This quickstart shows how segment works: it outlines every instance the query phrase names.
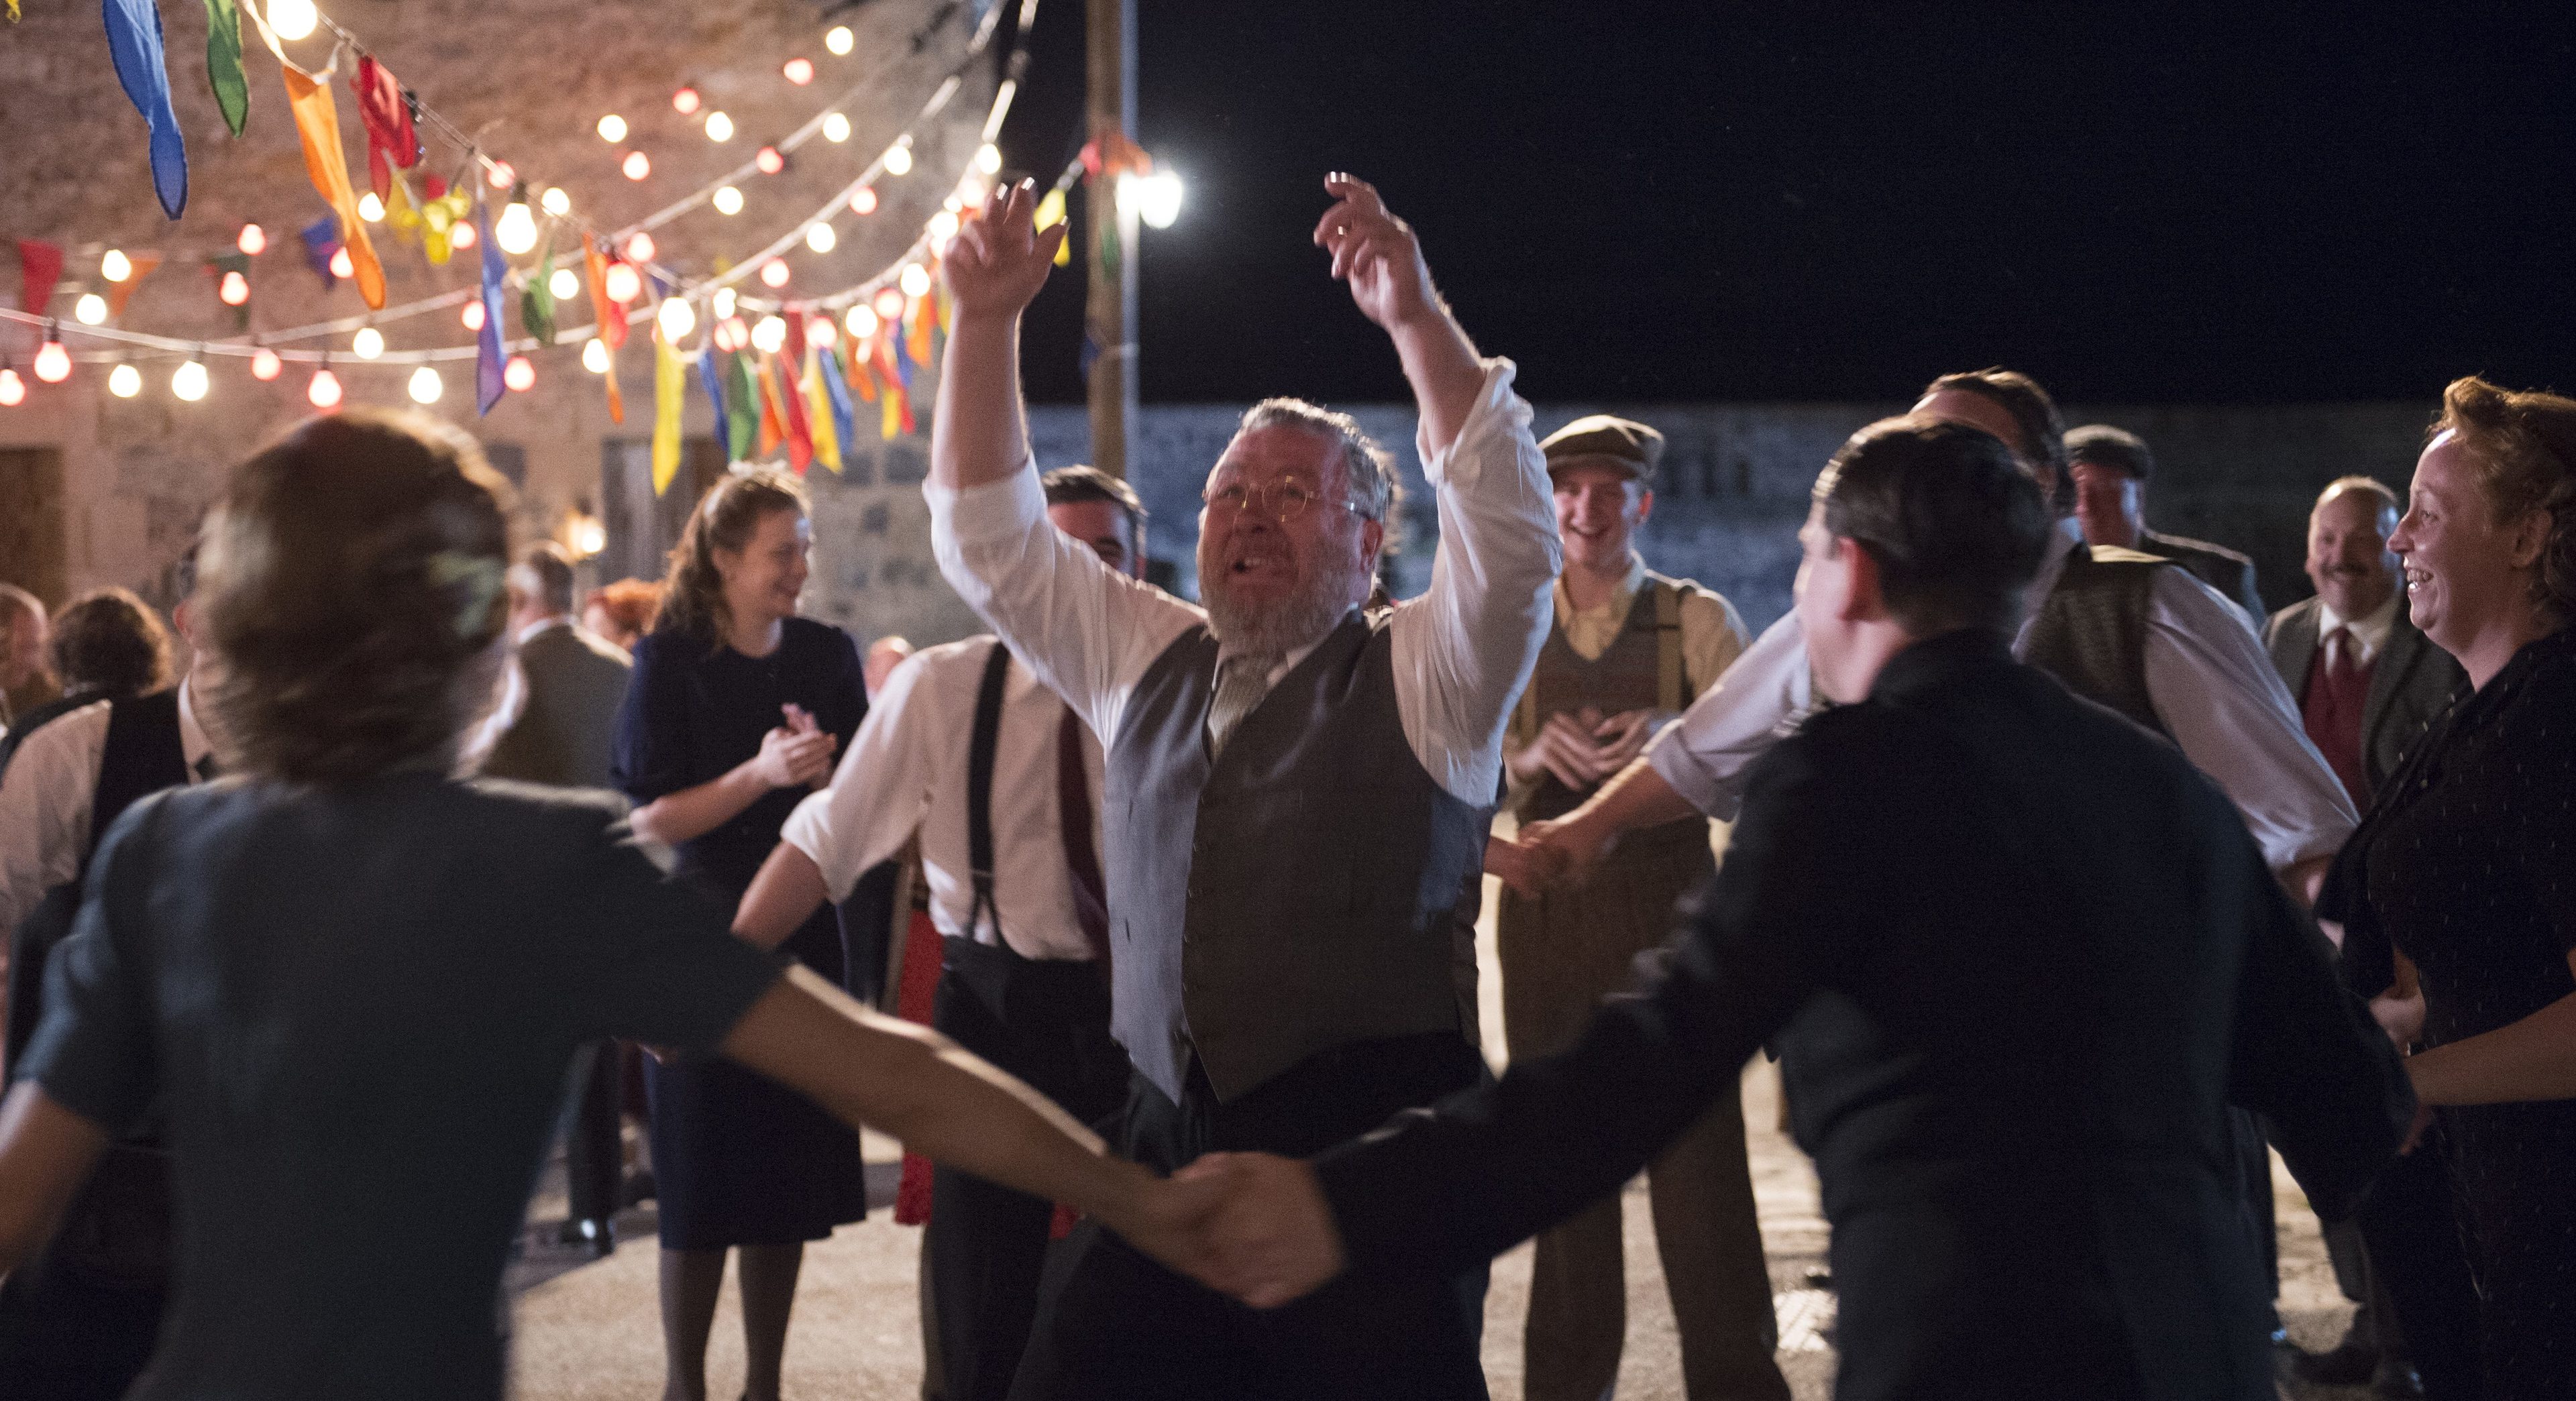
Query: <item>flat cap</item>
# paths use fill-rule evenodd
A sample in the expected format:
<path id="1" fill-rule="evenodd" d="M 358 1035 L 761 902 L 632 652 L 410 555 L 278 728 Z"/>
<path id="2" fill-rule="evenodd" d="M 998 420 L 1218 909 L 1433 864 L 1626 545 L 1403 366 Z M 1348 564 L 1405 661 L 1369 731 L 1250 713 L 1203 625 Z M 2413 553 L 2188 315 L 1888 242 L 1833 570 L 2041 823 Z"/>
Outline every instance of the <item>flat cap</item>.
<path id="1" fill-rule="evenodd" d="M 2152 476 L 2154 467 L 2152 455 L 2144 441 L 2129 431 L 2108 425 L 2096 424 L 2078 427 L 2065 434 L 2064 443 L 2069 464 L 2088 463 L 2116 471 L 2143 483 Z"/>
<path id="2" fill-rule="evenodd" d="M 1664 435 L 1650 426 L 1614 416 L 1595 414 L 1576 419 L 1545 438 L 1539 445 L 1551 473 L 1580 462 L 1607 466 L 1625 471 L 1633 478 L 1651 486 L 1665 443 Z"/>

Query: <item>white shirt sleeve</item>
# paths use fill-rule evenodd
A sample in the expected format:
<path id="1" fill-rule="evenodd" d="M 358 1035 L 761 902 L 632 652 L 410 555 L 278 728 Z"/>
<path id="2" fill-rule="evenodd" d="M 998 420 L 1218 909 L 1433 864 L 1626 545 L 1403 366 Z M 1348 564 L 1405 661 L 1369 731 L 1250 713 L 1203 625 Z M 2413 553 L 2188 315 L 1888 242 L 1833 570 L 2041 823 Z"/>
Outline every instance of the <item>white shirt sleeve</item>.
<path id="1" fill-rule="evenodd" d="M 2185 755 L 2229 795 L 2275 871 L 2337 851 L 2359 822 L 2345 789 L 2306 734 L 2291 694 L 2237 605 L 2183 569 L 2158 569 L 2149 603 L 2144 661 L 2145 680 L 2154 709 Z"/>
<path id="2" fill-rule="evenodd" d="M 1552 588 L 1563 561 L 1545 463 L 1530 432 L 1531 408 L 1511 390 L 1515 370 L 1510 360 L 1490 359 L 1481 396 L 1446 453 L 1434 454 L 1419 438 L 1416 445 L 1435 496 L 1440 535 L 1427 592 L 1396 607 L 1390 627 L 1399 710 L 1411 748 L 1428 773 L 1450 794 L 1482 809 L 1496 801 L 1500 779 L 1502 729 L 1553 622 Z"/>
<path id="3" fill-rule="evenodd" d="M 941 715 L 940 690 L 923 654 L 906 659 L 888 678 L 826 788 L 803 799 L 783 826 L 780 839 L 815 861 L 834 902 L 845 900 L 861 875 L 897 854 L 919 828 L 931 801 L 935 776 L 941 772 L 941 741 L 964 721 L 957 715 Z"/>
<path id="4" fill-rule="evenodd" d="M 1793 612 L 1776 621 L 1649 747 L 1646 757 L 1658 775 L 1702 812 L 1719 820 L 1732 822 L 1741 804 L 1744 772 L 1760 754 L 1787 734 L 1814 706 L 1811 675 L 1802 632 Z"/>
<path id="5" fill-rule="evenodd" d="M 1205 618 L 1201 609 L 1110 568 L 1092 550 L 1057 531 L 1046 517 L 1043 492 L 1033 462 L 1006 480 L 959 491 L 925 481 L 934 550 L 944 577 L 1046 685 L 1074 705 L 1097 735 L 1114 738 L 1125 700 L 1153 662 L 1175 639 Z"/>
<path id="6" fill-rule="evenodd" d="M 12 931 L 50 889 L 77 877 L 87 843 L 111 705 L 103 701 L 63 714 L 27 735 L 0 780 L 0 931 Z M 0 960 L 5 960 L 5 945 L 0 945 Z"/>

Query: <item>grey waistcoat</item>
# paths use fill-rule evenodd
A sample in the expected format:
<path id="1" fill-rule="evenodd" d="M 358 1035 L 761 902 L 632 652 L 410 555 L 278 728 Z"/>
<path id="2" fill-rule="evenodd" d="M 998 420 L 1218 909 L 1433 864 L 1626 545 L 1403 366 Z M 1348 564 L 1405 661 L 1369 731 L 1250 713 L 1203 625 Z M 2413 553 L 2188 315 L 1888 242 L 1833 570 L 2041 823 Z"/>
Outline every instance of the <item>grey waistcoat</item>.
<path id="1" fill-rule="evenodd" d="M 1108 752 L 1104 800 L 1106 875 L 1113 926 L 1114 1030 L 1139 1071 L 1178 1103 L 1195 1052 L 1221 1100 L 1230 1101 L 1313 1055 L 1353 1041 L 1474 1028 L 1472 933 L 1452 917 L 1467 883 L 1477 879 L 1489 813 L 1451 796 L 1423 769 L 1402 732 L 1386 614 L 1354 613 L 1274 686 L 1211 765 L 1205 735 L 1219 644 L 1204 627 L 1192 628 L 1154 661 L 1129 699 Z"/>

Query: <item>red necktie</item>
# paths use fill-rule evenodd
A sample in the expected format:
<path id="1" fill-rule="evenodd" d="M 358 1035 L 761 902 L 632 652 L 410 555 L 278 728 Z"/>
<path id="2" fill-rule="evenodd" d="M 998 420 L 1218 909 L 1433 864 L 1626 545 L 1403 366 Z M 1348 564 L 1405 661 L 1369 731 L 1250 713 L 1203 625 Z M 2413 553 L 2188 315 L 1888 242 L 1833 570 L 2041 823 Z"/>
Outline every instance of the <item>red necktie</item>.
<path id="1" fill-rule="evenodd" d="M 1110 956 L 1104 880 L 1091 835 L 1094 820 L 1085 761 L 1083 723 L 1068 703 L 1060 720 L 1057 745 L 1060 829 L 1070 872 L 1074 903 L 1080 930 L 1105 976 Z"/>

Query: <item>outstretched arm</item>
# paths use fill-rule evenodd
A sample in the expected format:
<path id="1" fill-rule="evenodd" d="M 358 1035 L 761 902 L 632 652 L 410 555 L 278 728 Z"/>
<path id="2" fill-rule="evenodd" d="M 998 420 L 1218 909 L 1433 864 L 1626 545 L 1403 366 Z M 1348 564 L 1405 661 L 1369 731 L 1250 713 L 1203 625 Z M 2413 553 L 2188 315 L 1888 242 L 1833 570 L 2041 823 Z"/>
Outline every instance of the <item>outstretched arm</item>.
<path id="1" fill-rule="evenodd" d="M 1324 187 L 1338 201 L 1320 218 L 1312 240 L 1332 254 L 1332 277 L 1348 282 L 1355 303 L 1366 317 L 1389 333 L 1416 398 L 1427 451 L 1444 453 L 1463 429 L 1484 385 L 1484 368 L 1476 350 L 1433 285 L 1412 227 L 1389 211 L 1374 187 L 1347 173 L 1328 174 Z"/>
<path id="2" fill-rule="evenodd" d="M 99 1125 L 53 1100 L 33 1081 L 21 1081 L 0 1104 L 0 1278 L 32 1255 L 51 1235 L 61 1215 L 92 1170 L 107 1144 L 108 1134 Z"/>
<path id="3" fill-rule="evenodd" d="M 1028 180 L 994 193 L 981 217 L 964 222 L 941 269 L 953 299 L 953 320 L 936 396 L 932 452 L 932 481 L 950 489 L 966 489 L 1005 480 L 1029 462 L 1018 362 L 1019 317 L 1043 286 L 1068 226 L 1063 223 L 1041 233 L 1034 228 L 1035 188 Z"/>

